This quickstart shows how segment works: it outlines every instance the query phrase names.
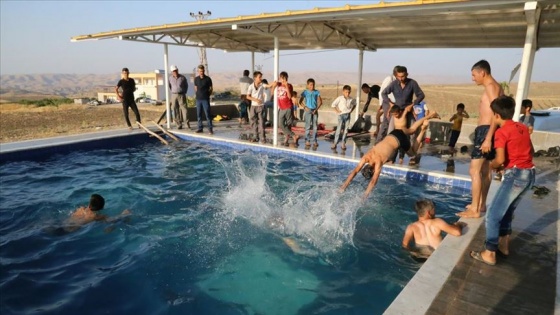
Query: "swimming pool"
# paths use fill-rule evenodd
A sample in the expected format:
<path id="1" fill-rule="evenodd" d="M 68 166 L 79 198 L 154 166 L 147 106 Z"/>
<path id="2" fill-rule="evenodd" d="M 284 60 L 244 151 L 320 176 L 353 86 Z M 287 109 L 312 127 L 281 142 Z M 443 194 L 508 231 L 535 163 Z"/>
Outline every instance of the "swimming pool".
<path id="1" fill-rule="evenodd" d="M 399 248 L 406 224 L 416 219 L 412 209 L 413 202 L 422 196 L 435 199 L 439 214 L 450 219 L 469 199 L 446 186 L 400 181 L 383 177 L 366 203 L 362 205 L 360 198 L 367 183 L 358 177 L 343 195 L 336 192 L 352 166 L 317 164 L 301 158 L 242 150 L 238 151 L 199 143 L 178 142 L 167 148 L 153 143 L 123 149 L 102 149 L 59 155 L 40 161 L 11 162 L 0 165 L 2 188 L 0 192 L 0 298 L 2 315 L 37 312 L 48 314 L 311 314 L 378 314 L 383 312 L 420 266 Z M 128 207 L 133 213 L 130 221 L 111 224 L 112 232 L 106 233 L 107 223 L 93 223 L 71 234 L 55 235 L 48 232 L 50 227 L 57 226 L 78 206 L 87 203 L 90 193 L 99 193 L 107 199 L 105 214 L 116 215 Z M 299 244 L 298 253 L 294 253 L 282 240 L 288 236 Z"/>

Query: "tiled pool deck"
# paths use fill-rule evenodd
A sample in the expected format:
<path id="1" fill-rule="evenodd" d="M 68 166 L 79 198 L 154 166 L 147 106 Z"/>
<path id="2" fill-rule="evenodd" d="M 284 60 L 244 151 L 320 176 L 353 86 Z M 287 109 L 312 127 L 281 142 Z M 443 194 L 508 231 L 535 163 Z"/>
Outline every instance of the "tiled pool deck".
<path id="1" fill-rule="evenodd" d="M 553 191 L 543 199 L 532 199 L 529 194 L 523 199 L 516 213 L 511 256 L 506 260 L 500 260 L 497 266 L 488 266 L 475 261 L 468 256 L 469 251 L 481 249 L 484 236 L 483 219 L 463 219 L 468 225 L 461 238 L 446 238 L 439 248 L 417 273 L 387 310 L 386 314 L 543 314 L 559 313 L 560 300 L 556 293 L 558 252 L 557 248 L 558 234 L 557 224 L 558 216 L 558 165 L 548 165 L 544 164 L 537 179 L 536 185 L 545 185 Z M 354 165 L 372 145 L 367 134 L 360 136 L 363 141 L 348 141 L 348 150 L 333 152 L 330 148 L 331 143 L 320 137 L 318 150 L 305 149 L 303 145 L 292 147 L 262 145 L 239 140 L 240 133 L 251 133 L 247 128 L 230 121 L 216 124 L 214 135 L 198 134 L 189 130 L 172 130 L 179 138 L 226 146 L 237 149 L 247 149 L 264 152 L 284 153 L 298 156 L 321 163 L 345 165 Z M 469 156 L 460 153 L 451 160 L 441 157 L 439 152 L 446 148 L 432 145 L 424 147 L 419 169 L 402 166 L 384 166 L 384 175 L 402 179 L 409 179 L 453 186 L 462 191 L 471 187 L 468 171 Z M 142 130 L 118 130 L 14 143 L 0 144 L 0 161 L 17 159 L 25 153 L 34 156 L 67 151 L 69 146 L 94 148 L 109 139 L 116 146 L 130 145 L 147 136 Z M 499 185 L 494 180 L 489 196 L 490 201 Z M 447 168 L 455 173 L 445 172 Z"/>

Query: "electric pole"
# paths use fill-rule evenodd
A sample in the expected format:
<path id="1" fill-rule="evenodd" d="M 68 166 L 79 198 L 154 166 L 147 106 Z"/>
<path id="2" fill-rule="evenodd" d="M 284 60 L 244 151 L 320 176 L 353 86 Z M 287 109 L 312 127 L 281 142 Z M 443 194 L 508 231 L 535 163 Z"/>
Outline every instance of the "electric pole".
<path id="1" fill-rule="evenodd" d="M 199 56 L 200 64 L 204 66 L 205 68 L 206 75 L 209 75 L 208 62 L 207 60 L 206 49 L 205 47 L 199 47 Z M 199 13 L 190 12 L 190 16 L 198 21 L 200 21 L 204 20 L 210 16 L 211 12 L 210 11 L 206 11 L 206 13 L 204 13 L 200 11 L 197 12 Z M 195 72 L 195 77 L 196 75 L 196 70 Z"/>

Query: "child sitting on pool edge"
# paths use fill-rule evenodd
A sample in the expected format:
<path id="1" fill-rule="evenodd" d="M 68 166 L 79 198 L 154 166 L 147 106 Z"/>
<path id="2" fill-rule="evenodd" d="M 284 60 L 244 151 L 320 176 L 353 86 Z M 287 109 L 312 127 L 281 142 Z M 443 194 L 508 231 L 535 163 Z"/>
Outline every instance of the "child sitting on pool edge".
<path id="1" fill-rule="evenodd" d="M 463 227 L 467 225 L 463 222 L 456 222 L 450 225 L 440 218 L 435 218 L 435 204 L 430 200 L 422 199 L 415 202 L 415 210 L 418 216 L 418 221 L 411 223 L 406 228 L 402 243 L 403 248 L 409 251 L 414 258 L 423 259 L 427 259 L 442 242 L 442 231 L 455 236 L 461 236 Z M 409 245 L 414 241 L 414 246 Z"/>

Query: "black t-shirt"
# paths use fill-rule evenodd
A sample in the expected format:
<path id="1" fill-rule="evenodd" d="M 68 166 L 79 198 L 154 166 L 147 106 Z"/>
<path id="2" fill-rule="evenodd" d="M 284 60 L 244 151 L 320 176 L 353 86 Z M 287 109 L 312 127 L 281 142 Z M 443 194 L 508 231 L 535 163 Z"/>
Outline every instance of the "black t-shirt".
<path id="1" fill-rule="evenodd" d="M 210 89 L 212 86 L 212 81 L 210 77 L 205 75 L 204 75 L 203 79 L 198 76 L 194 79 L 194 84 L 197 88 L 196 93 L 196 99 L 199 100 L 208 100 L 210 97 Z"/>
<path id="2" fill-rule="evenodd" d="M 128 78 L 128 80 L 121 79 L 116 86 L 122 88 L 123 93 L 122 91 L 123 99 L 131 100 L 130 99 L 134 100 L 135 83 L 134 79 L 130 78 Z"/>

